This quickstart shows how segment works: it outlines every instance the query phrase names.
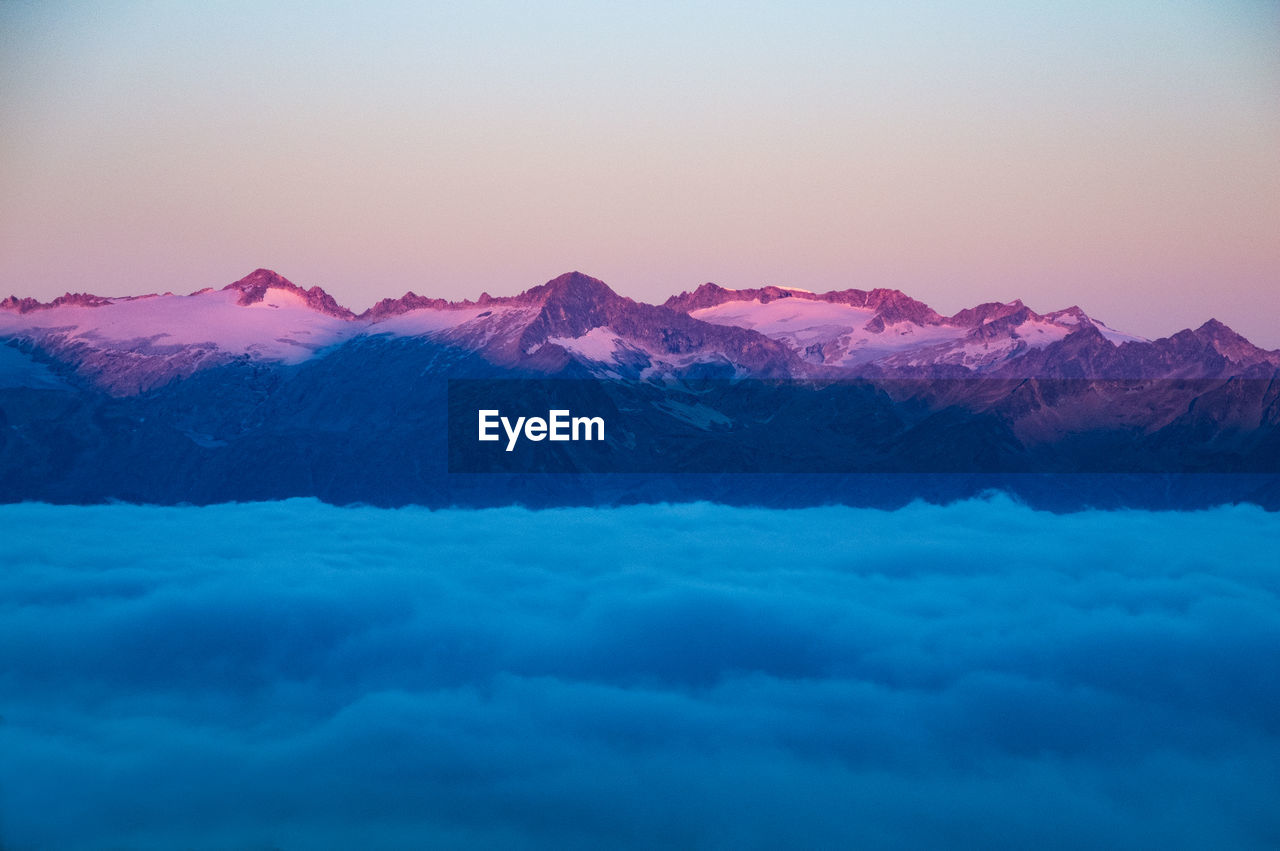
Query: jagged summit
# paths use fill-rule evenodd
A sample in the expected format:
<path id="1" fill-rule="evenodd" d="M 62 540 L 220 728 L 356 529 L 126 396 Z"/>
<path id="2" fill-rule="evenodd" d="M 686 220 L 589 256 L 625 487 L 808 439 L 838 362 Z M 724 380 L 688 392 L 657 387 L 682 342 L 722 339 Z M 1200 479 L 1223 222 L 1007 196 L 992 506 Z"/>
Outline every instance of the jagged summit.
<path id="1" fill-rule="evenodd" d="M 669 298 L 656 308 L 716 324 L 753 328 L 773 337 L 786 337 L 792 329 L 768 330 L 768 310 L 759 315 L 724 308 L 744 303 L 766 308 L 791 305 L 800 308 L 801 320 L 832 327 L 832 321 L 871 335 L 885 335 L 887 329 L 896 327 L 903 343 L 931 345 L 950 327 L 957 339 L 990 340 L 1005 334 L 1020 338 L 1033 329 L 1041 339 L 1052 326 L 1064 335 L 1079 327 L 1094 326 L 1112 344 L 1149 341 L 1112 330 L 1075 305 L 1045 314 L 1035 313 L 1018 298 L 1010 302 L 986 302 L 946 316 L 895 288 L 835 290 L 821 293 L 785 286 L 733 289 L 709 282 Z M 513 296 L 492 296 L 485 292 L 475 299 L 451 300 L 408 292 L 400 298 L 384 298 L 357 316 L 318 285 L 306 290 L 272 269 L 259 268 L 220 290 L 237 293 L 236 305 L 259 306 L 272 290 L 296 296 L 296 304 L 332 318 L 376 324 L 415 311 L 452 311 L 474 313 L 477 308 L 534 308 L 543 316 L 542 330 L 553 335 L 575 334 L 612 322 L 631 307 L 652 307 L 618 294 L 605 282 L 575 269 Z M 89 293 L 67 293 L 48 302 L 12 295 L 0 301 L 0 311 L 19 315 L 65 307 L 106 307 L 153 299 L 177 299 L 179 303 L 218 292 L 206 287 L 185 297 L 146 295 L 107 298 Z M 1280 352 L 1259 348 L 1220 321 L 1212 318 L 1193 331 L 1181 331 L 1211 345 L 1221 355 L 1237 363 L 1280 362 Z M 825 348 L 821 361 L 832 363 L 830 342 L 809 341 L 797 347 L 798 338 L 789 342 L 811 361 Z M 851 309 L 855 312 L 838 316 L 838 308 Z M 668 313 L 647 316 L 654 322 Z M 1183 340 L 1177 333 L 1164 340 Z"/>
<path id="2" fill-rule="evenodd" d="M 988 322 L 1002 319 L 1026 307 L 1020 298 L 1009 303 L 995 302 L 989 302 L 961 310 L 948 318 L 948 323 L 963 327 L 976 327 Z"/>
<path id="3" fill-rule="evenodd" d="M 1280 351 L 1269 351 L 1255 345 L 1242 335 L 1215 318 L 1211 318 L 1192 332 L 1198 338 L 1206 342 L 1216 351 L 1224 357 L 1239 364 L 1250 365 L 1261 363 L 1280 364 Z"/>
<path id="4" fill-rule="evenodd" d="M 618 302 L 635 303 L 619 295 L 601 280 L 574 271 L 559 276 L 541 285 L 533 287 L 510 300 L 516 304 L 541 305 L 546 309 L 563 313 L 575 311 L 595 311 Z"/>
<path id="5" fill-rule="evenodd" d="M 303 291 L 302 289 L 275 271 L 264 268 L 258 268 L 249 274 L 223 288 L 225 290 L 237 290 L 247 293 L 256 292 L 260 293 L 271 287 L 294 291 Z"/>
<path id="6" fill-rule="evenodd" d="M 383 298 L 357 317 L 375 322 L 416 310 L 426 309 L 443 310 L 456 307 L 471 306 L 471 302 L 451 302 L 445 299 L 421 296 L 409 290 L 401 298 Z M 486 300 L 482 295 L 481 302 Z"/>
<path id="7" fill-rule="evenodd" d="M 732 290 L 710 282 L 653 306 L 621 295 L 601 280 L 574 270 L 514 295 L 454 301 L 408 293 L 397 299 L 384 299 L 357 316 L 318 286 L 304 289 L 273 270 L 261 268 L 220 289 L 203 289 L 188 296 L 160 295 L 113 298 L 70 293 L 47 304 L 16 296 L 0 301 L 0 341 L 39 350 L 52 359 L 66 358 L 85 379 L 119 393 L 139 392 L 236 359 L 296 364 L 364 338 L 420 339 L 500 365 L 544 372 L 575 368 L 583 373 L 645 378 L 687 374 L 808 378 L 981 376 L 1193 376 L 1250 375 L 1280 368 L 1280 353 L 1260 349 L 1216 319 L 1153 342 L 1113 330 L 1075 306 L 1040 315 L 1020 300 L 979 304 L 946 317 L 895 288 L 853 289 L 816 293 L 781 285 Z"/>
<path id="8" fill-rule="evenodd" d="M 754 300 L 766 304 L 778 299 L 791 298 L 801 298 L 822 299 L 820 295 L 807 291 L 771 285 L 759 288 L 739 289 L 729 289 L 708 281 L 691 293 L 686 291 L 667 299 L 663 306 L 686 312 L 713 307 L 729 301 Z"/>
<path id="9" fill-rule="evenodd" d="M 1194 330 L 1194 333 L 1203 338 L 1235 344 L 1242 342 L 1251 345 L 1248 340 L 1229 326 L 1215 318 L 1211 318 Z"/>
<path id="10" fill-rule="evenodd" d="M 942 317 L 925 304 L 896 289 L 878 288 L 870 290 L 850 289 L 818 293 L 795 288 L 771 285 L 759 288 L 729 289 L 713 283 L 705 283 L 691 293 L 687 291 L 668 299 L 662 306 L 687 313 L 710 309 L 734 302 L 755 302 L 766 305 L 786 299 L 793 299 L 797 302 L 817 302 L 870 310 L 883 317 L 884 322 L 910 321 L 922 324 L 940 321 Z"/>
<path id="11" fill-rule="evenodd" d="M 416 310 L 462 310 L 482 306 L 496 306 L 507 305 L 524 307 L 553 305 L 561 305 L 571 308 L 598 307 L 612 300 L 631 301 L 619 295 L 603 281 L 574 270 L 559 276 L 543 284 L 528 289 L 514 296 L 492 296 L 485 291 L 475 300 L 467 299 L 455 301 L 434 297 L 422 296 L 410 291 L 400 298 L 384 298 L 358 316 L 375 322 Z"/>
<path id="12" fill-rule="evenodd" d="M 577 271 L 572 271 L 558 276 L 542 285 L 528 289 L 525 294 L 544 294 L 548 297 L 605 297 L 618 295 L 605 282 Z"/>
<path id="13" fill-rule="evenodd" d="M 341 305 L 318 285 L 308 290 L 297 285 L 273 270 L 260 268 L 221 289 L 225 292 L 232 291 L 240 293 L 237 303 L 244 306 L 260 303 L 269 290 L 276 289 L 297 295 L 309 308 L 336 318 L 348 319 L 355 318 L 355 314 Z M 119 297 L 106 297 L 88 293 L 68 293 L 45 303 L 33 298 L 12 295 L 0 301 L 0 309 L 21 313 L 64 307 L 100 307 L 158 297 L 154 294 Z M 212 288 L 203 288 L 190 295 L 199 296 L 214 292 Z M 164 296 L 173 296 L 167 292 Z"/>
<path id="14" fill-rule="evenodd" d="M 314 286 L 309 290 L 303 289 L 272 270 L 260 268 L 243 278 L 224 287 L 224 291 L 233 290 L 241 293 L 238 304 L 246 306 L 262 302 L 269 290 L 276 289 L 292 293 L 300 297 L 308 307 L 321 313 L 341 319 L 355 319 L 355 313 L 338 304 L 336 300 L 319 286 Z"/>
<path id="15" fill-rule="evenodd" d="M 36 310 L 44 310 L 64 306 L 95 307 L 113 303 L 116 299 L 107 298 L 87 293 L 67 293 L 47 303 L 41 302 L 34 298 L 12 295 L 0 301 L 0 310 L 7 310 L 19 313 L 26 313 Z"/>

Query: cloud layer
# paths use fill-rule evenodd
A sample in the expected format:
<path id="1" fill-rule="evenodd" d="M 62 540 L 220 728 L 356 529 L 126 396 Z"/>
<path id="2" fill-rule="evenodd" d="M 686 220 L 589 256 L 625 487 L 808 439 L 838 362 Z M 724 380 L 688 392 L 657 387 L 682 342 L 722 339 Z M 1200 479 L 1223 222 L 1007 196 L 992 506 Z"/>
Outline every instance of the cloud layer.
<path id="1" fill-rule="evenodd" d="M 772 511 L 697 505 L 610 509 L 442 511 L 339 508 L 302 501 L 202 508 L 0 506 L 0 843 L 6 848 L 789 847 L 1269 847 L 1280 841 L 1274 802 L 1280 783 L 1280 582 L 1280 518 L 1247 506 L 1187 514 L 1127 512 L 1049 515 L 999 500 L 883 511 L 842 508 Z"/>

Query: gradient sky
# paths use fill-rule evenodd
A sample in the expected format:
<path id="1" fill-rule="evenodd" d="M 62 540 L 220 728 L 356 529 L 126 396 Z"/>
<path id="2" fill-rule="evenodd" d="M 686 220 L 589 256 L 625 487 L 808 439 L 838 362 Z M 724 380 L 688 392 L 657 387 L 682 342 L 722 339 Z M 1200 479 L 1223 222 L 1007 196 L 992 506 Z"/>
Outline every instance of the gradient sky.
<path id="1" fill-rule="evenodd" d="M 1268 348 L 1280 346 L 1280 5 L 1262 0 L 1157 0 L 1078 2 L 515 3 L 46 3 L 0 0 L 0 292 L 50 297 L 71 289 L 118 295 L 225 284 L 264 265 L 305 286 L 319 284 L 356 310 L 407 290 L 453 298 L 516 292 L 573 268 L 602 278 L 626 295 L 652 302 L 710 279 L 727 286 L 897 287 L 947 313 L 976 302 L 1020 298 L 1041 312 L 1076 304 L 1117 328 L 1157 337 L 1215 316 Z"/>

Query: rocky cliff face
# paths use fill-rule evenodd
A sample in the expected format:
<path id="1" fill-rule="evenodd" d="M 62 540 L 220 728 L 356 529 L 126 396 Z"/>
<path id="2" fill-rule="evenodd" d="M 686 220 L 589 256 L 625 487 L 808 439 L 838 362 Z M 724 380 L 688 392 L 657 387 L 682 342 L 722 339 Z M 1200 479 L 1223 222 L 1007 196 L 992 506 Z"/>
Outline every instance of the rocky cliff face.
<path id="1" fill-rule="evenodd" d="M 407 294 L 356 316 L 317 287 L 304 289 L 266 269 L 220 289 L 122 299 L 67 295 L 48 304 L 10 297 L 0 309 L 0 500 L 197 502 L 313 495 L 336 501 L 447 504 L 598 502 L 640 499 L 709 498 L 777 504 L 970 493 L 989 484 L 1106 503 L 1121 480 L 1131 503 L 1153 479 L 1172 505 L 1233 498 L 1280 503 L 1280 353 L 1260 349 L 1216 320 L 1153 342 L 1112 330 L 1076 307 L 1041 315 L 1020 302 L 983 304 L 946 318 L 895 290 L 854 290 L 817 294 L 777 287 L 733 291 L 708 284 L 657 305 L 638 303 L 575 271 L 514 296 L 452 302 Z M 449 472 L 450 380 L 502 380 L 516 402 L 544 406 L 579 380 L 594 382 L 572 399 L 607 405 L 614 418 L 607 447 L 558 447 L 531 467 L 504 455 L 482 474 Z M 1044 485 L 1044 476 L 1066 474 L 1074 484 Z"/>
<path id="2" fill-rule="evenodd" d="M 776 378 L 955 378 L 963 376 L 1141 378 L 1260 376 L 1280 367 L 1280 353 L 1261 349 L 1216 320 L 1153 342 L 1115 331 L 1075 307 L 1040 315 L 1022 303 L 986 303 L 945 317 L 895 289 L 847 290 L 818 294 L 776 286 L 734 291 L 710 283 L 652 306 L 619 296 L 601 281 L 574 271 L 515 296 L 453 302 L 408 293 L 355 315 L 318 287 L 303 289 L 270 270 L 260 269 L 222 289 L 117 299 L 71 293 L 46 304 L 11 296 L 0 303 L 0 339 L 88 385 L 119 395 L 143 392 L 237 359 L 292 365 L 364 336 L 424 338 L 472 351 L 501 366 L 626 378 L 701 376 Z"/>

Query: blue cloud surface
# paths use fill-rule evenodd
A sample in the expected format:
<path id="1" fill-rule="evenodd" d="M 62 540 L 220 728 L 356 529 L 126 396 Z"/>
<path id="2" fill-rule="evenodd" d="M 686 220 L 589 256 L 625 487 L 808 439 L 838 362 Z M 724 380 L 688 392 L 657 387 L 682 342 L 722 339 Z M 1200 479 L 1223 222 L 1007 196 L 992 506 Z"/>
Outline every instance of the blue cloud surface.
<path id="1" fill-rule="evenodd" d="M 1247 506 L 1195 513 L 1093 512 L 1054 516 L 997 499 L 886 512 L 842 507 L 781 511 L 690 505 L 605 509 L 443 511 L 336 508 L 308 500 L 199 508 L 0 506 L 0 843 L 4 848 L 795 847 L 1275 847 L 1280 835 L 1280 517 Z"/>

